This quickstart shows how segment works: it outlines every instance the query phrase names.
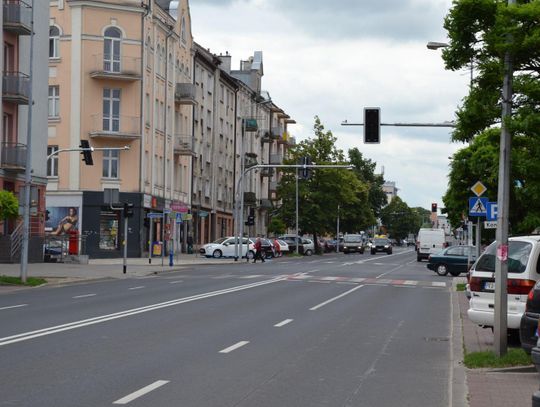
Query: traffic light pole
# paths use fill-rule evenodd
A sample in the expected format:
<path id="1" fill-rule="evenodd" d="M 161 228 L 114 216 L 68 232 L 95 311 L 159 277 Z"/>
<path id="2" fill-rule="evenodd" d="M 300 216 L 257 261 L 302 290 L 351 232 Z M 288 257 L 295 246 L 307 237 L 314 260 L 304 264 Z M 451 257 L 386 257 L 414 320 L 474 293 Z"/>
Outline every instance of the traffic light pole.
<path id="1" fill-rule="evenodd" d="M 124 215 L 124 226 L 123 253 L 123 274 L 127 274 L 127 252 L 128 232 L 128 217 Z"/>

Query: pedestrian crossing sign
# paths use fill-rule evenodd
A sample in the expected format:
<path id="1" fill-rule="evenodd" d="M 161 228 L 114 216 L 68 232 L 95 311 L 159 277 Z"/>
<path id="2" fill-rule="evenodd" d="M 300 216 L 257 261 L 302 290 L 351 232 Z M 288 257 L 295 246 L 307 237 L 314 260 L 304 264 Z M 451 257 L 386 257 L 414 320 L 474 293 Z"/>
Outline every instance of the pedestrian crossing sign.
<path id="1" fill-rule="evenodd" d="M 485 216 L 487 215 L 488 199 L 488 198 L 475 197 L 471 197 L 470 199 L 469 197 L 469 215 L 472 216 L 476 216 L 480 217 Z"/>

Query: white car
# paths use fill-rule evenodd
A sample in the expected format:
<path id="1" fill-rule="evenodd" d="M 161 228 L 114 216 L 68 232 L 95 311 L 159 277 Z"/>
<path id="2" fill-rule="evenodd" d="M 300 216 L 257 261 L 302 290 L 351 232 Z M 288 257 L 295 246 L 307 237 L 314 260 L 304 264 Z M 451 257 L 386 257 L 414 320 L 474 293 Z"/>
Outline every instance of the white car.
<path id="1" fill-rule="evenodd" d="M 207 257 L 219 258 L 224 257 L 235 257 L 235 237 L 227 237 L 225 238 L 221 238 L 212 243 L 209 243 L 202 246 L 199 251 L 201 254 Z M 248 257 L 249 258 L 253 258 L 255 252 L 254 247 L 254 242 L 250 239 L 244 237 L 242 248 L 242 257 L 246 257 L 246 252 Z M 240 251 L 240 246 L 238 246 L 238 250 Z"/>
<path id="2" fill-rule="evenodd" d="M 508 259 L 508 281 L 507 285 L 508 301 L 507 325 L 508 329 L 519 329 L 522 316 L 525 311 L 528 294 L 540 277 L 540 236 L 526 236 L 509 238 Z M 497 245 L 494 241 L 477 260 L 471 269 L 469 283 L 471 298 L 469 303 L 468 316 L 471 321 L 481 326 L 488 327 L 494 327 L 495 265 L 497 253 Z"/>
<path id="3" fill-rule="evenodd" d="M 302 241 L 303 250 L 303 254 L 307 256 L 311 256 L 315 251 L 314 243 L 311 239 L 307 239 L 303 238 Z"/>
<path id="4" fill-rule="evenodd" d="M 289 252 L 289 245 L 284 241 L 280 239 L 277 239 L 277 241 L 280 247 L 280 252 L 282 255 Z"/>

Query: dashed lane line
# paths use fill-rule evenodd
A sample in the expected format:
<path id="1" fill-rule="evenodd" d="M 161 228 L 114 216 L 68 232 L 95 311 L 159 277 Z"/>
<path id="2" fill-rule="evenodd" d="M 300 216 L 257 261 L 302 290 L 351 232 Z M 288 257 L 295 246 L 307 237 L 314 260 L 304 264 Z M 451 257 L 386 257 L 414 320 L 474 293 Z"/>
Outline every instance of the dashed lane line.
<path id="1" fill-rule="evenodd" d="M 74 296 L 71 298 L 75 299 L 86 298 L 95 296 L 98 294 L 92 293 L 90 294 L 86 294 Z"/>
<path id="2" fill-rule="evenodd" d="M 136 399 L 141 397 L 170 382 L 166 380 L 159 380 L 155 382 L 136 391 L 112 403 L 118 405 L 125 405 Z"/>
<path id="3" fill-rule="evenodd" d="M 274 325 L 274 327 L 282 327 L 294 321 L 292 320 L 294 319 L 286 319 Z"/>
<path id="4" fill-rule="evenodd" d="M 249 341 L 241 341 L 220 351 L 218 353 L 227 354 L 244 346 L 250 343 Z"/>
<path id="5" fill-rule="evenodd" d="M 1 307 L 0 306 L 0 310 L 4 310 L 17 308 L 24 307 L 28 306 L 28 304 L 20 304 L 18 305 L 9 306 Z"/>

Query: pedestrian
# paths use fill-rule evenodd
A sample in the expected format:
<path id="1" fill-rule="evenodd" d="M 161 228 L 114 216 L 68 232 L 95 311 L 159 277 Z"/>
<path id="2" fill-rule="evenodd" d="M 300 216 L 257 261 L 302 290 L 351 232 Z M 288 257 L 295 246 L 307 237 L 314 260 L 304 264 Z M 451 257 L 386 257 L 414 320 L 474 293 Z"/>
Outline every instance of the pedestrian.
<path id="1" fill-rule="evenodd" d="M 278 237 L 274 238 L 273 245 L 274 247 L 275 257 L 281 257 L 281 247 L 277 238 Z"/>
<path id="2" fill-rule="evenodd" d="M 254 258 L 253 263 L 256 263 L 256 261 L 259 257 L 262 262 L 265 262 L 264 258 L 262 254 L 262 244 L 261 239 L 259 236 L 256 241 L 254 246 L 255 250 L 255 254 Z"/>

